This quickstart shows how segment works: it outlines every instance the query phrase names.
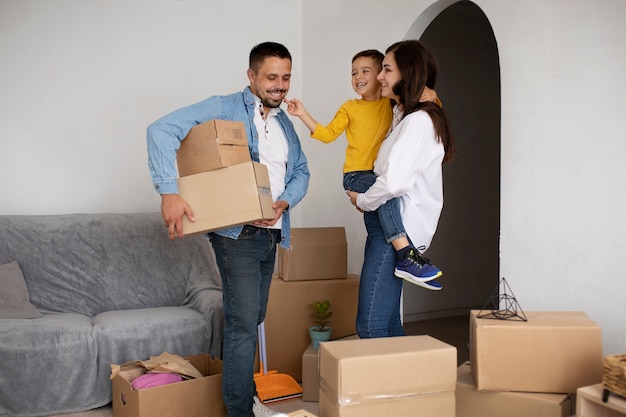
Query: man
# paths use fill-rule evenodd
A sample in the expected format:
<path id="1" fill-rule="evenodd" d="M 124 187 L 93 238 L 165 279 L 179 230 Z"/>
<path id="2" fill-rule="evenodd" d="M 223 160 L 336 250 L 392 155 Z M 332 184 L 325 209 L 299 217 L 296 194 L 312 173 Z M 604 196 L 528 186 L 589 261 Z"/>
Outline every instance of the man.
<path id="1" fill-rule="evenodd" d="M 283 45 L 266 41 L 251 49 L 247 73 L 250 83 L 243 91 L 224 96 L 214 96 L 166 115 L 148 127 L 149 167 L 155 189 L 162 195 L 161 212 L 171 240 L 183 236 L 182 215 L 194 220 L 192 208 L 178 195 L 175 163 L 176 151 L 192 127 L 200 123 L 213 119 L 235 120 L 244 122 L 248 136 L 248 143 L 252 159 L 266 165 L 269 172 L 275 219 L 220 230 L 208 234 L 212 244 L 222 279 L 225 320 L 223 355 L 223 396 L 229 417 L 247 417 L 268 415 L 268 409 L 262 406 L 255 396 L 253 373 L 257 339 L 257 326 L 264 320 L 275 261 L 276 243 L 289 247 L 289 209 L 293 208 L 306 194 L 310 175 L 306 159 L 294 128 L 287 116 L 279 107 L 289 90 L 292 64 L 290 52 Z"/>

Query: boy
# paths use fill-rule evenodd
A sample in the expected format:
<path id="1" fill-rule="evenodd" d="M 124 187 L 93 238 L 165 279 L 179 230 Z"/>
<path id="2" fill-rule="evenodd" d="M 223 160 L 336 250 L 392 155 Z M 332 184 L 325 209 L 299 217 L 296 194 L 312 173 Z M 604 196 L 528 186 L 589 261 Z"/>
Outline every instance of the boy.
<path id="1" fill-rule="evenodd" d="M 383 54 L 379 51 L 371 49 L 357 53 L 352 60 L 352 88 L 362 98 L 347 101 L 339 109 L 330 124 L 324 127 L 309 114 L 302 103 L 296 99 L 284 100 L 288 105 L 287 111 L 292 115 L 300 118 L 311 132 L 311 137 L 329 144 L 345 131 L 348 143 L 343 170 L 343 186 L 346 191 L 364 192 L 377 180 L 372 168 L 379 148 L 390 128 L 392 120 L 392 106 L 390 100 L 381 96 L 381 86 L 376 78 L 382 67 Z M 396 251 L 397 257 L 395 275 L 417 285 L 433 290 L 440 290 L 443 286 L 434 280 L 443 273 L 418 251 L 409 241 L 403 226 L 398 199 L 392 199 L 378 209 L 379 217 L 387 242 L 390 242 Z M 434 101 L 441 105 L 434 91 L 426 89 L 421 101 Z"/>

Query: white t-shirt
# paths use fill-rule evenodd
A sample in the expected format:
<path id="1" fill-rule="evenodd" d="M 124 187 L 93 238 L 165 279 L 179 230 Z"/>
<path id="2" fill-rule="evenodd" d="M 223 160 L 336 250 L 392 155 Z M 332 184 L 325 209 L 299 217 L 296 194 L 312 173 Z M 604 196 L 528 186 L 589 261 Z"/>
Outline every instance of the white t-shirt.
<path id="1" fill-rule="evenodd" d="M 288 153 L 288 145 L 281 126 L 276 117 L 279 111 L 278 107 L 271 109 L 265 120 L 261 114 L 262 107 L 259 101 L 256 107 L 254 121 L 259 137 L 258 146 L 260 163 L 267 166 L 269 176 L 272 199 L 275 202 L 285 189 L 285 182 Z M 282 215 L 272 228 L 280 229 L 282 225 Z"/>

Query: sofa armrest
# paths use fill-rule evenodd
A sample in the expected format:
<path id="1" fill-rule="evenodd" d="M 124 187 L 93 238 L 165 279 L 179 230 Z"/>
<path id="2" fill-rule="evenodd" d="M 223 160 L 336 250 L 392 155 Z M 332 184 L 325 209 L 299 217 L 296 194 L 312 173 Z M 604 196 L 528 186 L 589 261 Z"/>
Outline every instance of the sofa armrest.
<path id="1" fill-rule="evenodd" d="M 209 288 L 196 288 L 190 293 L 185 301 L 185 305 L 196 310 L 203 316 L 207 323 L 208 335 L 210 341 L 209 354 L 215 357 L 222 358 L 222 350 L 224 319 L 222 293 L 221 289 Z"/>

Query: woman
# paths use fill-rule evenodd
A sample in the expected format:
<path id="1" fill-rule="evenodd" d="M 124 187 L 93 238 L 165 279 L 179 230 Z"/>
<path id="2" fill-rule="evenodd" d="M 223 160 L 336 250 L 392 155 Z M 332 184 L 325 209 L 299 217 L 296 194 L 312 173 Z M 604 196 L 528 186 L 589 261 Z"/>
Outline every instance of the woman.
<path id="1" fill-rule="evenodd" d="M 400 315 L 400 300 L 403 280 L 394 276 L 396 258 L 394 249 L 386 241 L 375 210 L 387 201 L 398 196 L 401 200 L 402 219 L 411 241 L 415 247 L 423 251 L 428 248 L 436 230 L 443 203 L 442 163 L 452 160 L 455 151 L 447 117 L 441 108 L 433 103 L 419 101 L 425 86 L 434 90 L 437 72 L 437 65 L 434 57 L 421 41 L 409 40 L 396 43 L 388 48 L 383 63 L 383 68 L 377 78 L 382 85 L 382 95 L 390 98 L 394 106 L 394 118 L 390 132 L 380 148 L 374 168 L 377 178 L 375 183 L 364 193 L 348 192 L 352 203 L 363 213 L 368 236 L 366 242 L 364 263 L 361 274 L 357 320 L 357 332 L 361 338 L 400 336 L 404 335 Z M 431 289 L 441 289 L 441 284 L 430 280 Z"/>

